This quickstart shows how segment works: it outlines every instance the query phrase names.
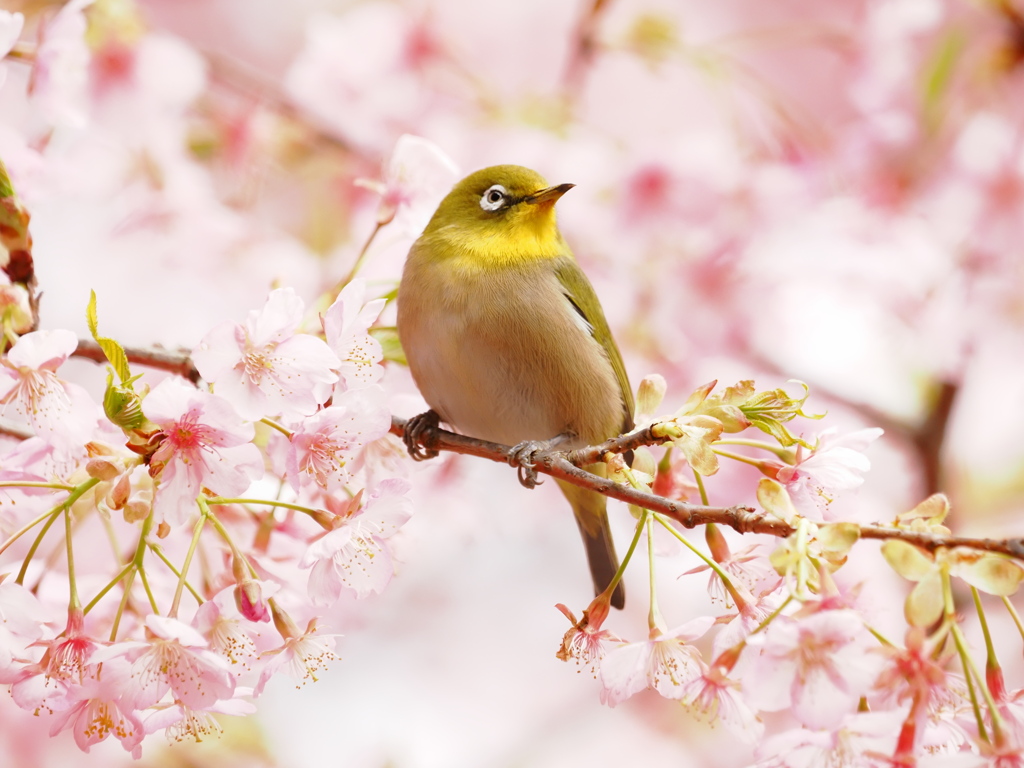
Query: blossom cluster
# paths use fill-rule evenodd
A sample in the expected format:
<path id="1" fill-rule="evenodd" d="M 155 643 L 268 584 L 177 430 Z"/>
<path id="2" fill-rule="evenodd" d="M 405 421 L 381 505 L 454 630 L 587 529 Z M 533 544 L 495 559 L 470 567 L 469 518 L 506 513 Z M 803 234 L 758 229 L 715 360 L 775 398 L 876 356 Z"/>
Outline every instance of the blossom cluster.
<path id="1" fill-rule="evenodd" d="M 290 288 L 277 289 L 242 323 L 228 322 L 211 330 L 190 355 L 205 386 L 169 375 L 150 388 L 132 375 L 123 349 L 109 338 L 97 337 L 123 380 L 109 383 L 104 409 L 82 388 L 63 378 L 61 368 L 79 343 L 69 330 L 33 331 L 20 335 L 3 357 L 0 391 L 4 417 L 35 433 L 3 455 L 2 549 L 0 595 L 0 675 L 19 707 L 52 719 L 51 734 L 70 729 L 82 750 L 112 736 L 137 757 L 145 734 L 164 729 L 171 738 L 200 738 L 220 729 L 213 713 L 245 714 L 276 672 L 312 680 L 335 654 L 336 633 L 325 630 L 317 619 L 346 592 L 362 598 L 383 591 L 394 573 L 388 541 L 412 515 L 407 483 L 384 460 L 391 420 L 380 385 L 382 349 L 368 331 L 383 307 L 383 299 L 366 301 L 364 281 L 355 280 L 342 289 L 315 327 L 306 329 L 305 304 Z"/>

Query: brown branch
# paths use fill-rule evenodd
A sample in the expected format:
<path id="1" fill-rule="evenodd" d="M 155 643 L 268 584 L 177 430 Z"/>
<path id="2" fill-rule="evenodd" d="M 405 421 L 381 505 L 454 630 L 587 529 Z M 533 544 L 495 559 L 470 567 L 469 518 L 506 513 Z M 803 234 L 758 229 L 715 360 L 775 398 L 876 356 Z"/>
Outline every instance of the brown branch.
<path id="1" fill-rule="evenodd" d="M 552 451 L 541 454 L 535 459 L 535 471 L 602 494 L 667 516 L 688 528 L 713 523 L 730 527 L 741 533 L 759 533 L 784 538 L 793 534 L 796 530 L 786 522 L 746 506 L 714 507 L 679 502 L 629 487 L 587 472 L 576 465 L 592 463 L 607 452 L 622 453 L 640 446 L 660 444 L 663 439 L 654 437 L 649 427 L 593 446 L 571 451 Z M 899 539 L 930 552 L 945 548 L 963 547 L 1010 556 L 1024 561 L 1024 538 L 996 539 L 941 535 L 878 524 L 857 526 L 861 538 L 878 540 Z M 464 436 L 437 428 L 427 434 L 424 447 L 480 457 L 507 464 L 514 451 L 511 447 Z M 404 435 L 406 420 L 393 415 L 391 433 L 400 437 Z"/>
<path id="2" fill-rule="evenodd" d="M 157 347 L 140 348 L 136 347 L 123 347 L 129 362 L 177 374 L 196 384 L 201 380 L 201 376 L 192 362 L 189 352 L 183 350 L 175 351 L 167 350 Z M 107 362 L 107 358 L 98 344 L 90 339 L 80 339 L 78 346 L 73 355 L 94 361 L 102 364 Z"/>

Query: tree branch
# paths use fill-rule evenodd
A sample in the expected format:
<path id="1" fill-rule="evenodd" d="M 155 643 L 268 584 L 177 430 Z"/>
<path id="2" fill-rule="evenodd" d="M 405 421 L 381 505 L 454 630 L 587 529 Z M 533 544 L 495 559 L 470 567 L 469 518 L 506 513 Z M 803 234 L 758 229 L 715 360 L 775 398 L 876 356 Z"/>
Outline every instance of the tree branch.
<path id="1" fill-rule="evenodd" d="M 173 351 L 155 347 L 138 348 L 134 347 L 123 347 L 129 362 L 174 373 L 183 377 L 197 385 L 201 377 L 191 360 L 190 354 L 186 351 Z M 104 352 L 96 342 L 90 339 L 80 339 L 73 356 L 85 358 L 102 364 L 108 362 Z"/>
<path id="2" fill-rule="evenodd" d="M 653 437 L 650 427 L 593 446 L 571 451 L 551 451 L 540 454 L 535 460 L 535 471 L 664 515 L 689 528 L 713 523 L 730 527 L 741 533 L 759 533 L 784 538 L 793 534 L 796 530 L 784 521 L 747 506 L 717 507 L 690 504 L 647 493 L 585 471 L 576 465 L 592 463 L 608 452 L 622 453 L 640 446 L 660 444 L 662 439 Z M 861 539 L 899 539 L 930 552 L 945 548 L 962 547 L 1005 555 L 1024 561 L 1024 538 L 998 540 L 986 538 L 947 536 L 878 524 L 857 526 Z M 514 451 L 511 447 L 436 429 L 427 433 L 423 447 L 485 458 L 499 463 L 508 463 Z M 400 437 L 404 436 L 406 420 L 393 415 L 391 433 Z"/>

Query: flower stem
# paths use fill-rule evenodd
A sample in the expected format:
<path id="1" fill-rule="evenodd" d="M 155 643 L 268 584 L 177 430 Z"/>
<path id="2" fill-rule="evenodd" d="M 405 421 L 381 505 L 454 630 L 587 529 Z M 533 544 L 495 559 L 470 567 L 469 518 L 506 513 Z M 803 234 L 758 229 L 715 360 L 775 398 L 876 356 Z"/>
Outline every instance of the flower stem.
<path id="1" fill-rule="evenodd" d="M 977 696 L 972 680 L 976 680 L 990 712 L 993 735 L 996 744 L 1001 743 L 1003 727 L 1002 721 L 985 680 L 980 674 L 968 651 L 965 640 L 956 621 L 954 604 L 950 577 L 948 567 L 943 566 L 941 573 L 945 616 L 944 621 L 948 626 L 958 653 L 966 680 L 979 734 L 984 741 L 990 742 Z"/>
<path id="2" fill-rule="evenodd" d="M 62 510 L 67 510 L 90 489 L 100 482 L 98 478 L 90 478 L 74 488 L 67 499 L 51 509 L 43 518 L 49 516 L 30 548 L 23 561 L 22 566 L 16 579 L 16 583 L 23 585 L 29 564 L 49 529 L 53 524 Z M 15 535 L 12 539 L 18 536 L 28 528 L 24 528 Z M 37 520 L 31 523 L 29 527 L 36 524 Z"/>
<path id="3" fill-rule="evenodd" d="M 177 577 L 181 580 L 181 573 L 177 567 L 173 564 L 163 551 L 161 547 L 157 544 L 150 542 L 146 545 L 172 572 Z M 186 580 L 185 587 L 201 606 L 205 601 L 193 586 Z"/>
<path id="4" fill-rule="evenodd" d="M 667 627 L 662 616 L 657 602 L 656 589 L 655 564 L 653 537 L 653 518 L 652 514 L 645 514 L 645 525 L 648 541 L 648 558 L 650 590 L 649 626 L 652 630 L 656 629 L 662 632 L 666 631 Z"/>
<path id="5" fill-rule="evenodd" d="M 365 261 L 371 245 L 379 232 L 388 221 L 378 221 L 363 246 L 358 256 L 356 261 L 348 273 L 334 288 L 331 293 L 332 297 L 336 298 L 343 288 L 349 284 L 355 277 Z"/>
<path id="6" fill-rule="evenodd" d="M 319 511 L 312 508 L 296 504 L 281 501 L 258 499 L 210 497 L 204 500 L 206 506 L 220 506 L 234 504 L 245 504 L 280 507 L 290 509 L 314 516 L 318 515 Z"/>
<path id="7" fill-rule="evenodd" d="M 716 446 L 722 445 L 750 447 L 767 451 L 772 453 L 786 463 L 791 463 L 794 459 L 793 452 L 790 448 L 785 448 L 777 444 L 770 444 L 763 441 L 748 439 L 733 438 L 729 439 L 719 439 L 712 444 Z"/>
<path id="8" fill-rule="evenodd" d="M 11 481 L 0 481 L 0 488 L 40 488 L 64 491 L 72 492 L 76 490 L 77 486 L 59 483 L 45 482 Z"/>
<path id="9" fill-rule="evenodd" d="M 192 537 L 181 571 L 171 606 L 168 612 L 168 616 L 176 618 L 189 568 L 198 545 L 199 539 L 208 517 L 212 515 L 204 497 L 200 495 L 197 500 L 201 513 L 194 526 Z"/>
<path id="10" fill-rule="evenodd" d="M 73 548 L 73 541 L 71 519 L 71 512 L 69 507 L 65 507 L 64 513 L 65 523 L 65 532 L 69 590 L 69 610 L 81 610 L 81 604 L 76 584 Z"/>
<path id="11" fill-rule="evenodd" d="M 765 465 L 765 461 L 761 459 L 757 459 L 723 450 L 713 449 L 714 453 L 719 456 L 737 461 L 745 464 L 759 468 Z"/>
<path id="12" fill-rule="evenodd" d="M 1022 640 L 1024 640 L 1024 626 L 1018 613 L 1009 598 L 1003 595 L 1002 600 L 1017 628 Z"/>
<path id="13" fill-rule="evenodd" d="M 128 564 L 126 576 L 127 580 L 124 587 L 122 598 L 112 624 L 110 642 L 116 641 L 120 621 L 130 598 L 130 592 L 134 582 L 135 574 L 142 568 L 146 546 L 146 540 L 153 524 L 154 516 L 151 511 L 143 523 L 136 549 L 132 561 Z M 90 605 L 94 603 L 99 599 L 100 595 Z"/>
<path id="14" fill-rule="evenodd" d="M 699 491 L 703 506 L 709 506 L 708 498 L 702 476 L 696 470 L 692 470 L 695 478 L 695 482 Z"/>
<path id="15" fill-rule="evenodd" d="M 286 437 L 290 439 L 293 433 L 285 427 L 268 418 L 261 418 L 260 422 L 280 432 Z"/>
<path id="16" fill-rule="evenodd" d="M 983 634 L 986 650 L 986 666 L 991 669 L 998 668 L 998 661 L 992 640 L 991 634 L 977 588 L 971 586 L 971 591 L 975 606 L 976 611 Z"/>
<path id="17" fill-rule="evenodd" d="M 617 570 L 605 591 L 609 596 L 613 592 L 621 580 L 628 565 L 633 555 L 644 527 L 646 516 L 648 514 L 645 510 L 637 522 L 633 538 Z"/>
<path id="18" fill-rule="evenodd" d="M 88 614 L 95 605 L 120 581 L 133 569 L 133 563 L 129 561 L 109 583 L 103 587 L 100 592 L 84 607 L 83 614 Z"/>
<path id="19" fill-rule="evenodd" d="M 709 557 L 697 548 L 672 525 L 669 519 L 658 513 L 652 513 L 657 521 L 682 543 L 703 561 L 723 582 L 726 589 L 738 607 L 744 606 L 747 602 L 739 593 L 728 575 L 713 558 Z"/>

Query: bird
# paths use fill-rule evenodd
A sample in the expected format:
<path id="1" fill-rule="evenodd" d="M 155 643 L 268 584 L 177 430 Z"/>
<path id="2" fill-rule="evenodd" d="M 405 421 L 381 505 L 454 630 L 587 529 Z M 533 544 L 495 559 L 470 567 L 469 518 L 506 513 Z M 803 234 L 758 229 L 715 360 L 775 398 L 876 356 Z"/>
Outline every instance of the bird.
<path id="1" fill-rule="evenodd" d="M 478 170 L 454 185 L 408 253 L 397 295 L 397 331 L 411 374 L 430 410 L 408 420 L 404 439 L 411 457 L 421 460 L 438 454 L 420 444 L 425 431 L 445 423 L 464 435 L 510 446 L 528 470 L 536 450 L 556 448 L 566 450 L 599 443 L 633 429 L 634 401 L 623 359 L 611 333 L 596 292 L 558 229 L 554 205 L 574 184 L 549 185 L 539 173 L 521 166 L 497 165 Z M 606 590 L 619 566 L 606 511 L 606 496 L 560 480 L 556 481 L 572 507 L 585 548 L 596 595 Z M 626 594 L 620 581 L 609 602 L 622 609 Z M 583 467 L 605 477 L 605 463 Z"/>

